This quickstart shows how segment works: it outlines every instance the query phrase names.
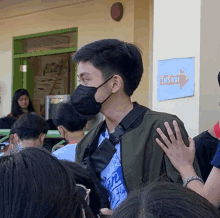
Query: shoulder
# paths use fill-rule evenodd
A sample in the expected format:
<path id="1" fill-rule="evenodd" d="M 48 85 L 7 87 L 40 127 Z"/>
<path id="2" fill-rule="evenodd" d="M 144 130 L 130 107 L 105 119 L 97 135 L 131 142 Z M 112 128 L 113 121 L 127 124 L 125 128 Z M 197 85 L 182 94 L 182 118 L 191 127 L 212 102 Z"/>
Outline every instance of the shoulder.
<path id="1" fill-rule="evenodd" d="M 150 124 L 156 128 L 159 126 L 164 125 L 164 122 L 169 122 L 171 125 L 174 119 L 175 120 L 179 123 L 177 124 L 183 125 L 183 123 L 176 115 L 163 112 L 154 111 L 152 110 L 148 110 L 145 115 L 143 121 L 144 122 L 146 122 L 146 124 Z"/>

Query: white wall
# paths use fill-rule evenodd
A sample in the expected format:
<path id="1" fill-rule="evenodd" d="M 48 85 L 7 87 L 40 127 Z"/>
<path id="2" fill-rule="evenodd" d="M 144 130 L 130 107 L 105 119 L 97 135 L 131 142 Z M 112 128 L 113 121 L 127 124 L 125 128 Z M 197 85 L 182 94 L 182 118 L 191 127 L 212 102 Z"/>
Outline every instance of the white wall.
<path id="1" fill-rule="evenodd" d="M 199 116 L 200 120 L 200 124 L 199 126 L 200 132 L 205 130 L 213 126 L 220 118 L 219 107 L 219 103 L 220 89 L 217 80 L 217 76 L 220 69 L 220 28 L 219 30 L 220 15 L 219 11 L 220 5 L 220 0 L 212 0 L 210 5 L 210 0 L 202 0 L 201 9 L 201 44 L 200 67 L 201 65 L 200 74 L 200 111 Z"/>
<path id="2" fill-rule="evenodd" d="M 177 115 L 184 123 L 187 131 L 192 138 L 199 133 L 199 90 L 200 58 L 200 22 L 201 0 L 192 0 L 154 0 L 154 30 L 153 53 L 153 67 L 152 84 L 153 82 L 152 91 L 152 110 L 161 111 Z M 195 89 L 193 97 L 189 97 L 157 102 L 157 83 L 158 65 L 158 61 L 161 60 L 176 58 L 185 58 L 188 57 L 195 57 Z"/>

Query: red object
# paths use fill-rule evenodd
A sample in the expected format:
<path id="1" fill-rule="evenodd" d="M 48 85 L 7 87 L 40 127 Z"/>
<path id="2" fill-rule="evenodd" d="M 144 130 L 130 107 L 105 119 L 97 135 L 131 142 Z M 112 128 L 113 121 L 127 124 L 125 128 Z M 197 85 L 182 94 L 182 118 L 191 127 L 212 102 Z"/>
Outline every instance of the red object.
<path id="1" fill-rule="evenodd" d="M 218 121 L 214 127 L 214 130 L 216 137 L 220 139 L 220 132 L 219 123 Z"/>
<path id="2" fill-rule="evenodd" d="M 122 19 L 124 10 L 123 7 L 122 3 L 121 2 L 117 2 L 113 4 L 111 8 L 111 12 L 110 12 L 112 19 L 116 21 L 120 21 Z"/>

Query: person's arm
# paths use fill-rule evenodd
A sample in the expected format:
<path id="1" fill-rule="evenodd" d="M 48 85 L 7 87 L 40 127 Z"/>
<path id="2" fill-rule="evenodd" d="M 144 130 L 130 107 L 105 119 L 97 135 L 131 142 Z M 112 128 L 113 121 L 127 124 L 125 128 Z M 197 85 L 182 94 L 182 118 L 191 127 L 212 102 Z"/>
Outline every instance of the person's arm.
<path id="1" fill-rule="evenodd" d="M 176 139 L 168 123 L 164 124 L 166 128 L 171 141 L 171 143 L 167 138 L 160 129 L 157 129 L 158 134 L 160 135 L 166 145 L 166 147 L 157 137 L 156 141 L 158 145 L 162 148 L 170 160 L 173 165 L 179 172 L 184 182 L 188 178 L 197 175 L 193 167 L 193 164 L 195 152 L 195 145 L 193 140 L 189 137 L 189 148 L 184 144 L 177 122 L 174 121 L 173 123 L 176 134 Z M 186 186 L 204 197 L 208 200 L 214 205 L 218 205 L 220 197 L 220 183 L 220 170 L 214 166 L 213 168 L 205 184 L 205 185 L 198 180 L 193 180 Z"/>

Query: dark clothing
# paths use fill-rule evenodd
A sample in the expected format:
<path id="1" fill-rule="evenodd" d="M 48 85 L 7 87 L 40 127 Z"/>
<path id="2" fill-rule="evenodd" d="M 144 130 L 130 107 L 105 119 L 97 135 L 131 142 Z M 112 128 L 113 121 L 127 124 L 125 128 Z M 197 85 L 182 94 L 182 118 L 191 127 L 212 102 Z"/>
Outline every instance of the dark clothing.
<path id="1" fill-rule="evenodd" d="M 124 179 L 126 189 L 128 193 L 141 187 L 145 185 L 149 182 L 157 181 L 162 177 L 169 178 L 173 182 L 182 184 L 182 180 L 180 175 L 176 169 L 173 166 L 163 151 L 156 142 L 155 139 L 160 137 L 155 128 L 160 127 L 161 129 L 168 137 L 166 129 L 164 125 L 165 120 L 169 123 L 174 132 L 173 123 L 172 125 L 173 120 L 177 120 L 184 142 L 188 147 L 188 135 L 182 122 L 177 116 L 169 114 L 157 112 L 152 110 L 148 109 L 137 125 L 130 131 L 123 135 L 120 141 L 121 147 L 121 158 L 122 172 Z M 105 125 L 105 121 L 102 121 L 85 136 L 78 144 L 76 150 L 76 162 L 81 163 L 83 160 L 86 148 L 90 146 L 94 142 L 97 144 L 100 133 Z M 196 158 L 195 159 L 194 167 L 199 177 L 201 176 L 200 172 Z"/>
<path id="2" fill-rule="evenodd" d="M 211 135 L 208 131 L 205 131 L 195 137 L 194 138 L 196 150 L 196 156 L 198 160 L 199 165 L 202 176 L 203 181 L 205 182 L 207 179 L 212 169 L 211 161 L 213 160 L 213 156 L 214 157 L 217 150 L 219 140 Z"/>

